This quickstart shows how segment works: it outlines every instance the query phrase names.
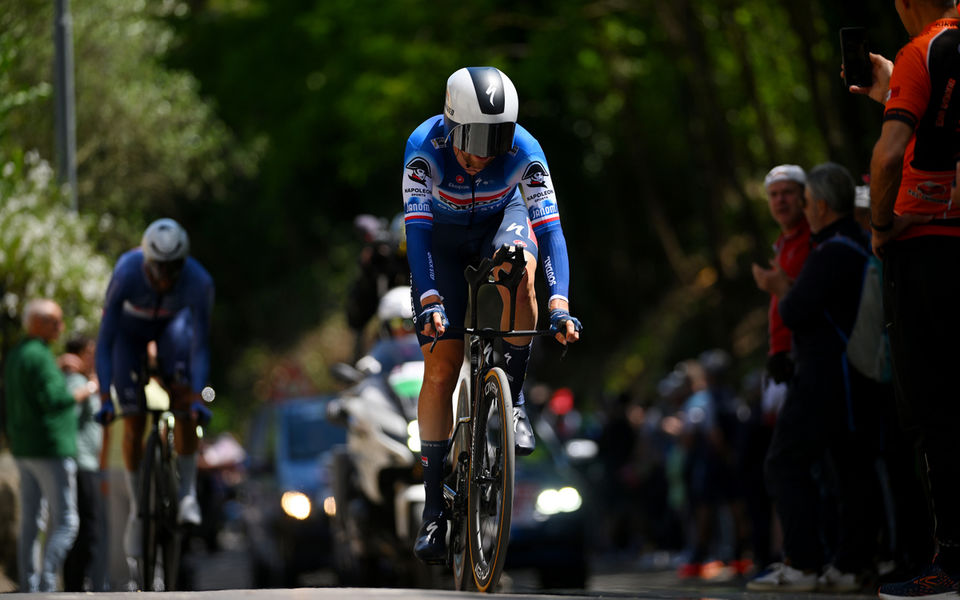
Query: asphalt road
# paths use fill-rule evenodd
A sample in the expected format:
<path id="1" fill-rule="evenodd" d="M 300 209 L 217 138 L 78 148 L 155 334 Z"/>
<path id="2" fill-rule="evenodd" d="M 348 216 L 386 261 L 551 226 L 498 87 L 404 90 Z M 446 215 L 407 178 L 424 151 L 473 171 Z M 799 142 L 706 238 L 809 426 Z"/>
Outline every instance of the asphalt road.
<path id="1" fill-rule="evenodd" d="M 607 598 L 633 598 L 675 600 L 809 600 L 813 598 L 820 600 L 863 600 L 877 598 L 872 594 L 866 595 L 786 594 L 746 593 L 740 583 L 719 585 L 681 584 L 672 573 L 639 573 L 621 572 L 599 574 L 592 579 L 588 590 L 525 591 L 500 592 L 487 596 L 491 598 L 536 599 L 565 598 L 569 600 Z M 407 589 L 322 587 L 316 588 L 254 590 L 231 590 L 159 593 L 121 592 L 108 594 L 110 598 L 145 600 L 154 597 L 170 600 L 224 600 L 237 598 L 253 600 L 269 600 L 282 598 L 286 600 L 314 600 L 339 599 L 358 600 L 375 599 L 379 600 L 456 599 L 475 597 L 452 591 Z M 54 594 L 32 594 L 31 598 L 48 598 L 61 600 L 90 598 L 89 594 L 58 593 Z M 12 594 L 4 597 L 15 598 L 21 594 Z"/>
<path id="2" fill-rule="evenodd" d="M 567 599 L 630 598 L 673 600 L 815 600 L 875 600 L 874 593 L 836 595 L 801 593 L 746 593 L 742 579 L 709 582 L 678 579 L 673 569 L 651 569 L 649 562 L 607 558 L 593 568 L 586 590 L 539 590 L 536 574 L 531 571 L 505 572 L 499 593 L 489 594 L 490 598 L 533 599 L 563 598 Z M 302 576 L 298 584 L 309 587 L 293 589 L 254 590 L 238 589 L 249 585 L 248 559 L 241 538 L 223 540 L 227 549 L 213 554 L 198 553 L 192 557 L 198 565 L 194 582 L 199 591 L 165 593 L 163 598 L 181 598 L 193 600 L 239 598 L 255 600 L 286 599 L 337 599 L 360 600 L 372 599 L 405 600 L 477 597 L 449 590 L 394 589 L 388 588 L 338 588 L 333 573 L 322 571 Z M 123 592 L 110 594 L 111 598 L 129 598 L 137 600 L 145 600 L 153 594 Z M 61 593 L 50 597 L 59 599 L 90 596 Z"/>

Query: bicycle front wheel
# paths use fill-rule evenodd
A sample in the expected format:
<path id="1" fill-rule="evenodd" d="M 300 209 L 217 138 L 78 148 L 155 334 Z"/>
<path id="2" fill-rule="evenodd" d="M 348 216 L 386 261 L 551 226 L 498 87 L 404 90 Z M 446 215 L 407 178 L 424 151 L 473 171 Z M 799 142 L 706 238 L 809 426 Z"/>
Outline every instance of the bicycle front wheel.
<path id="1" fill-rule="evenodd" d="M 179 505 L 178 498 L 178 480 L 176 466 L 176 456 L 171 450 L 173 442 L 172 433 L 167 438 L 167 449 L 162 458 L 162 467 L 158 473 L 158 486 L 162 500 L 161 518 L 158 538 L 162 556 L 163 580 L 165 591 L 172 591 L 177 589 L 177 582 L 179 574 L 182 538 L 181 531 L 177 521 Z"/>
<path id="2" fill-rule="evenodd" d="M 463 496 L 467 494 L 467 484 L 469 473 L 469 456 L 472 425 L 458 427 L 449 459 L 452 463 L 453 471 L 452 483 L 457 495 L 449 508 L 451 529 L 450 536 L 450 550 L 455 589 L 459 591 L 474 589 L 473 578 L 469 565 L 469 553 L 467 535 L 466 503 Z M 469 380 L 462 380 L 455 413 L 457 421 L 471 416 L 470 385 Z"/>
<path id="3" fill-rule="evenodd" d="M 155 433 L 151 433 L 147 439 L 140 471 L 140 488 L 138 492 L 138 504 L 141 532 L 141 556 L 139 562 L 139 588 L 143 591 L 153 591 L 157 565 L 160 511 L 160 492 L 157 488 L 157 474 L 161 470 L 162 457 L 159 439 Z"/>
<path id="4" fill-rule="evenodd" d="M 513 500 L 515 451 L 514 444 L 513 410 L 509 386 L 505 373 L 499 368 L 492 368 L 484 374 L 473 416 L 473 434 L 469 481 L 467 527 L 472 571 L 477 590 L 483 592 L 493 592 L 501 576 L 509 540 Z"/>

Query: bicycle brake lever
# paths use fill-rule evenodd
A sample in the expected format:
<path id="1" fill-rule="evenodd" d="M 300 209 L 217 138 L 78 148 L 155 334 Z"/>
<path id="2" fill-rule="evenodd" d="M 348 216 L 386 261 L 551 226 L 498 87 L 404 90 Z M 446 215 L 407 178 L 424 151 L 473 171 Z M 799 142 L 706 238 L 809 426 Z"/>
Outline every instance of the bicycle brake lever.
<path id="1" fill-rule="evenodd" d="M 433 336 L 433 340 L 431 344 L 429 349 L 430 353 L 432 353 L 437 342 L 438 342 L 439 338 L 439 333 L 436 329 L 436 326 L 435 328 L 435 332 Z"/>

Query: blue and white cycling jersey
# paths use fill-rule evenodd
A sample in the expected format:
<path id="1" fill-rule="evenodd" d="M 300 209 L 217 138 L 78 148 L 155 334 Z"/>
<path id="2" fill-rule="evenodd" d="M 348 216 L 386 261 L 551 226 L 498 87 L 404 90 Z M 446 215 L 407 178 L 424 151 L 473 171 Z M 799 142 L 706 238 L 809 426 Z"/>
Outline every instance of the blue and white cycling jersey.
<path id="1" fill-rule="evenodd" d="M 116 264 L 107 291 L 96 351 L 96 368 L 99 381 L 105 386 L 114 381 L 114 347 L 119 338 L 129 338 L 143 343 L 133 345 L 145 349 L 146 342 L 157 339 L 175 317 L 188 310 L 190 327 L 184 330 L 190 332 L 189 368 L 191 388 L 199 393 L 208 381 L 210 360 L 209 343 L 209 326 L 214 294 L 213 279 L 200 263 L 191 257 L 186 258 L 183 269 L 172 289 L 161 295 L 151 287 L 143 270 L 143 251 L 137 248 L 123 254 Z M 121 357 L 120 360 L 139 360 L 139 357 Z"/>
<path id="2" fill-rule="evenodd" d="M 569 282 L 568 257 L 553 186 L 544 154 L 537 140 L 520 125 L 516 126 L 513 148 L 505 154 L 497 157 L 474 177 L 460 166 L 445 136 L 442 115 L 437 115 L 423 122 L 410 136 L 406 146 L 402 184 L 408 257 L 415 287 L 421 291 L 420 300 L 433 294 L 442 295 L 437 289 L 431 245 L 433 227 L 447 225 L 470 226 L 483 224 L 500 215 L 511 200 L 521 197 L 527 209 L 529 220 L 525 225 L 510 225 L 518 228 L 529 227 L 536 238 L 547 282 L 552 298 L 567 299 Z"/>

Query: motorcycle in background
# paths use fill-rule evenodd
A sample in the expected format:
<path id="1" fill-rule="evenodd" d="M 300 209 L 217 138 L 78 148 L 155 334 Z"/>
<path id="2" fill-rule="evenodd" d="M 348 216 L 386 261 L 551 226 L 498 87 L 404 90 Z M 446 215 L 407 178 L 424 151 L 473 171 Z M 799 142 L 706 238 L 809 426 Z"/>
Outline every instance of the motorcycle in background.
<path id="1" fill-rule="evenodd" d="M 420 523 L 424 501 L 417 406 L 424 369 L 420 349 L 415 334 L 403 338 L 383 340 L 354 367 L 341 362 L 332 369 L 334 376 L 353 385 L 329 406 L 328 419 L 347 428 L 347 443 L 335 450 L 331 466 L 331 479 L 337 510 L 332 522 L 334 567 L 343 585 L 386 585 L 432 587 L 439 585 L 440 569 L 423 564 L 415 558 L 412 549 Z M 388 349 L 395 360 L 376 360 Z"/>

